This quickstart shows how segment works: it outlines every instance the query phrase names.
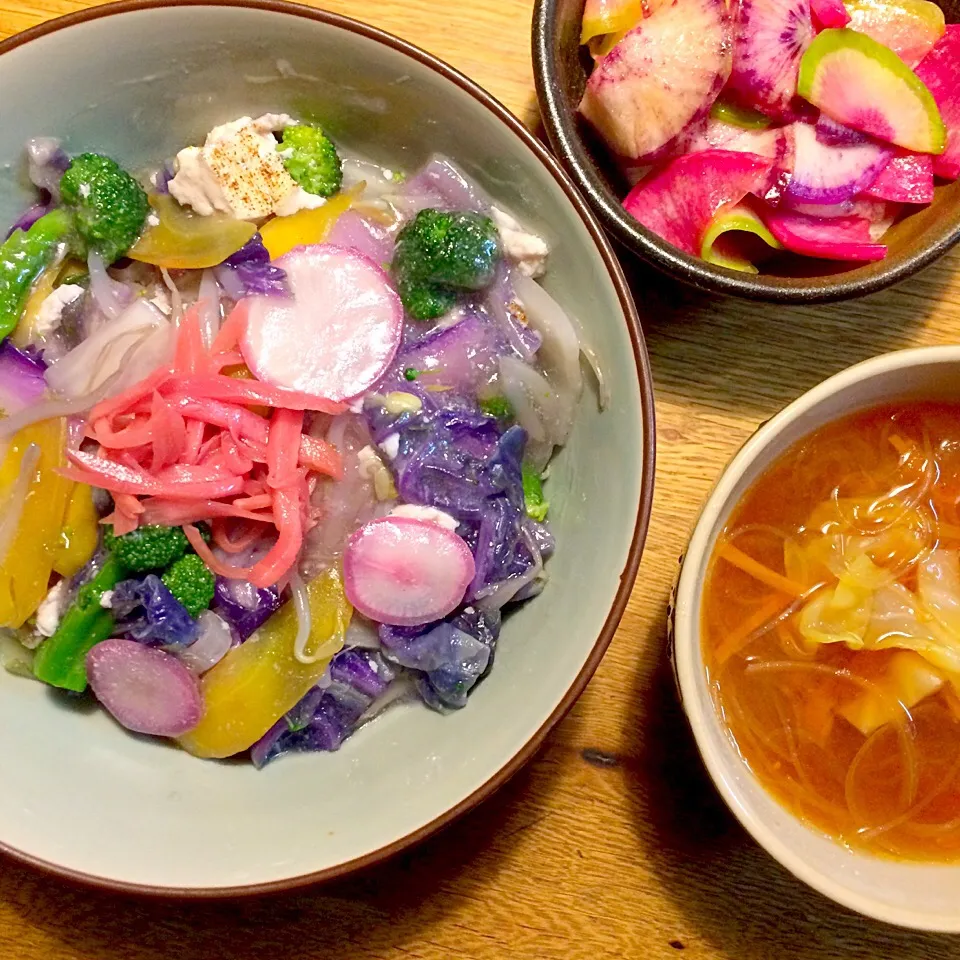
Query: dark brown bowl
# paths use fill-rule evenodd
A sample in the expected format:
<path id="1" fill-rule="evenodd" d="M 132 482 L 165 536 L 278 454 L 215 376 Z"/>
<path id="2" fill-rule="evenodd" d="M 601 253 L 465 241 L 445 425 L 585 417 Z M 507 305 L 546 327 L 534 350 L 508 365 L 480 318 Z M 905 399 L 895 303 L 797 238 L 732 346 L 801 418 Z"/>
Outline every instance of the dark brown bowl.
<path id="1" fill-rule="evenodd" d="M 537 0 L 533 20 L 532 52 L 538 100 L 548 139 L 556 155 L 588 200 L 609 233 L 637 257 L 669 275 L 699 289 L 765 301 L 796 303 L 830 302 L 866 295 L 901 281 L 933 262 L 960 240 L 960 182 L 937 187 L 935 201 L 898 221 L 884 237 L 889 252 L 884 260 L 866 265 L 853 266 L 792 255 L 777 256 L 760 275 L 750 275 L 722 268 L 686 254 L 641 225 L 622 208 L 621 201 L 629 188 L 602 144 L 576 112 L 590 70 L 590 58 L 578 43 L 584 0 Z M 960 0 L 941 0 L 948 23 L 960 22 Z"/>

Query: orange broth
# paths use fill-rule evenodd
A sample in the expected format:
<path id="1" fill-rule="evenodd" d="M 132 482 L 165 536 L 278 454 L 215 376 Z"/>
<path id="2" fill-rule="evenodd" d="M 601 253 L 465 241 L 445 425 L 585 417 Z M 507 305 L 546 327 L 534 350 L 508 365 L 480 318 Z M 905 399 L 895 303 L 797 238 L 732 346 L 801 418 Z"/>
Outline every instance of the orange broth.
<path id="1" fill-rule="evenodd" d="M 888 597 L 918 597 L 921 567 L 960 549 L 960 403 L 911 402 L 863 412 L 825 426 L 793 446 L 758 479 L 733 512 L 711 558 L 703 594 L 701 645 L 716 706 L 742 757 L 765 788 L 798 817 L 841 842 L 880 855 L 923 861 L 960 860 L 960 676 L 912 651 L 904 657 L 896 645 L 903 635 L 887 631 L 878 592 L 856 609 L 870 611 L 864 635 L 875 649 L 846 642 L 814 643 L 802 631 L 804 607 L 822 593 L 843 610 L 837 570 L 808 557 L 829 547 L 842 555 L 841 567 L 863 545 L 870 562 L 859 561 Z M 893 683 L 894 662 L 938 687 L 911 704 L 916 692 Z M 921 632 L 939 618 L 926 607 L 916 617 Z M 847 717 L 857 717 L 866 734 Z"/>

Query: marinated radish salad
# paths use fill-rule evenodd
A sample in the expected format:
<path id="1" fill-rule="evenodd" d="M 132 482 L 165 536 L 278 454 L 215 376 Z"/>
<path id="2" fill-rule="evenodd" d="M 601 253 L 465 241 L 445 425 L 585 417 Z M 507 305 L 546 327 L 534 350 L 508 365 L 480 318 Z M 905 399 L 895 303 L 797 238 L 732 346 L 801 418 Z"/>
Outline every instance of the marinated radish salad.
<path id="1" fill-rule="evenodd" d="M 940 7 L 929 0 L 618 0 L 586 0 L 581 39 L 596 59 L 579 108 L 603 139 L 633 187 L 623 201 L 625 210 L 651 231 L 688 254 L 743 273 L 794 271 L 781 253 L 856 264 L 885 258 L 887 230 L 898 220 L 933 202 L 936 183 L 960 178 L 960 24 L 947 25 Z"/>
<path id="2" fill-rule="evenodd" d="M 67 154 L 56 139 L 34 139 L 26 147 L 28 173 L 40 194 L 0 245 L 0 499 L 0 620 L 6 669 L 79 696 L 88 690 L 121 725 L 138 733 L 171 738 L 197 757 L 222 758 L 247 752 L 257 767 L 289 751 L 331 751 L 391 702 L 417 698 L 438 711 L 460 708 L 492 666 L 504 610 L 541 592 L 553 545 L 543 484 L 553 452 L 567 440 L 582 387 L 580 328 L 536 281 L 547 268 L 549 245 L 492 201 L 446 158 L 434 157 L 410 177 L 342 154 L 319 126 L 272 114 L 225 123 L 154 170 L 130 172 L 100 153 Z"/>

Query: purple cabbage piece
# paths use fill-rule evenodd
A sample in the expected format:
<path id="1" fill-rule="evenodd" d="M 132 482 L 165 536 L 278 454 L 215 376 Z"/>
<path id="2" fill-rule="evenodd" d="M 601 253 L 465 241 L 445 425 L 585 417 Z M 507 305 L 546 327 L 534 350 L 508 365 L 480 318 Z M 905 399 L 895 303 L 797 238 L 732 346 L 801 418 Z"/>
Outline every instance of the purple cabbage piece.
<path id="1" fill-rule="evenodd" d="M 53 205 L 49 203 L 36 203 L 21 214 L 9 229 L 4 237 L 5 242 L 15 231 L 20 230 L 26 231 L 42 217 L 53 209 Z"/>
<path id="2" fill-rule="evenodd" d="M 7 415 L 22 409 L 39 400 L 44 392 L 46 385 L 44 377 L 45 366 L 41 360 L 27 355 L 16 348 L 7 340 L 0 345 L 0 406 Z"/>
<path id="3" fill-rule="evenodd" d="M 59 181 L 71 162 L 68 155 L 64 152 L 58 139 L 47 137 L 39 137 L 28 140 L 25 146 L 28 165 L 28 174 L 31 182 L 41 190 L 46 192 L 53 201 L 59 201 Z"/>
<path id="4" fill-rule="evenodd" d="M 248 295 L 291 296 L 286 274 L 281 268 L 271 264 L 269 253 L 263 244 L 261 236 L 258 232 L 238 251 L 230 256 L 216 268 L 216 277 L 229 297 L 236 300 Z"/>
<path id="5" fill-rule="evenodd" d="M 214 600 L 211 608 L 228 623 L 242 642 L 249 638 L 271 615 L 280 605 L 280 595 L 275 587 L 260 589 L 245 581 L 230 579 L 217 576 Z"/>
<path id="6" fill-rule="evenodd" d="M 120 582 L 112 591 L 111 608 L 118 622 L 118 630 L 131 639 L 148 644 L 177 645 L 189 645 L 197 639 L 199 629 L 197 623 L 156 574 L 149 574 L 141 580 L 131 579 Z"/>
<path id="7" fill-rule="evenodd" d="M 394 433 L 398 440 L 398 455 L 391 462 L 398 491 L 403 502 L 440 508 L 458 520 L 458 531 L 474 553 L 476 573 L 465 597 L 466 602 L 487 594 L 494 585 L 529 573 L 539 560 L 531 546 L 547 535 L 526 515 L 521 466 L 526 440 L 525 430 L 515 425 L 501 434 L 497 420 L 464 407 L 464 401 L 443 393 L 427 395 L 421 410 L 395 416 L 387 413 L 378 404 L 368 404 L 366 412 L 372 435 L 379 444 Z M 431 407 L 437 396 L 460 406 Z"/>
<path id="8" fill-rule="evenodd" d="M 387 264 L 393 259 L 394 239 L 389 229 L 374 223 L 353 210 L 349 210 L 337 218 L 325 242 L 352 250 L 381 265 Z"/>
<path id="9" fill-rule="evenodd" d="M 168 162 L 163 165 L 155 174 L 153 178 L 154 193 L 161 195 L 165 195 L 169 194 L 169 182 L 175 177 L 175 172 L 172 164 Z"/>
<path id="10" fill-rule="evenodd" d="M 313 687 L 298 704 L 275 724 L 251 749 L 251 759 L 258 768 L 287 752 L 300 751 L 336 751 L 359 726 L 364 715 L 398 678 L 398 671 L 377 651 L 349 648 L 341 651 L 331 661 L 326 685 Z"/>
<path id="11" fill-rule="evenodd" d="M 379 393 L 400 390 L 410 392 L 413 381 L 406 381 L 403 371 L 410 369 L 417 370 L 421 388 L 450 388 L 461 394 L 476 394 L 479 388 L 491 382 L 497 375 L 499 357 L 510 351 L 509 345 L 491 319 L 477 309 L 468 308 L 462 318 L 451 326 L 438 327 L 404 345 L 391 368 L 377 386 Z"/>
<path id="12" fill-rule="evenodd" d="M 491 206 L 479 189 L 450 161 L 440 156 L 435 156 L 429 160 L 419 172 L 404 182 L 397 198 L 397 205 L 406 217 L 413 217 L 422 209 L 433 208 L 448 211 L 470 211 L 487 214 Z"/>
<path id="13" fill-rule="evenodd" d="M 542 343 L 542 337 L 538 332 L 519 320 L 511 308 L 516 299 L 513 285 L 511 267 L 503 260 L 498 266 L 493 282 L 486 292 L 484 299 L 484 306 L 499 328 L 504 338 L 519 358 L 528 363 L 532 362 Z"/>
<path id="14" fill-rule="evenodd" d="M 381 625 L 379 632 L 384 656 L 397 664 L 419 672 L 418 691 L 426 703 L 435 709 L 460 708 L 466 705 L 469 693 L 477 683 L 491 668 L 501 625 L 500 611 L 483 611 L 470 606 L 444 621 L 424 627 L 405 628 Z"/>

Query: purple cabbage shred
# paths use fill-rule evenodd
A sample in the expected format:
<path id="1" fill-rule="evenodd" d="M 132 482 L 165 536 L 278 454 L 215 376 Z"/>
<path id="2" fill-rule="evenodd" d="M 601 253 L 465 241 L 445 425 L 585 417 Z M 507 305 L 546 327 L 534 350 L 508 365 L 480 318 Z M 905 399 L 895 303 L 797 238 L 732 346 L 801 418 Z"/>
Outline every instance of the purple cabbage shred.
<path id="1" fill-rule="evenodd" d="M 280 606 L 280 598 L 278 590 L 274 587 L 260 589 L 245 581 L 230 579 L 217 576 L 212 610 L 227 622 L 241 642 L 249 638 Z"/>
<path id="2" fill-rule="evenodd" d="M 359 727 L 364 716 L 398 678 L 398 671 L 377 651 L 348 648 L 339 652 L 332 660 L 323 686 L 315 686 L 251 748 L 251 759 L 258 768 L 286 753 L 297 751 L 336 751 L 349 736 Z"/>
<path id="3" fill-rule="evenodd" d="M 131 639 L 148 644 L 173 645 L 188 645 L 196 641 L 199 631 L 197 623 L 156 574 L 149 574 L 141 580 L 131 579 L 120 582 L 112 591 L 111 608 L 118 622 L 118 629 Z"/>
<path id="4" fill-rule="evenodd" d="M 216 277 L 229 297 L 236 300 L 248 295 L 290 296 L 290 290 L 285 270 L 270 263 L 270 256 L 258 232 L 239 250 L 224 261 L 216 269 Z"/>

